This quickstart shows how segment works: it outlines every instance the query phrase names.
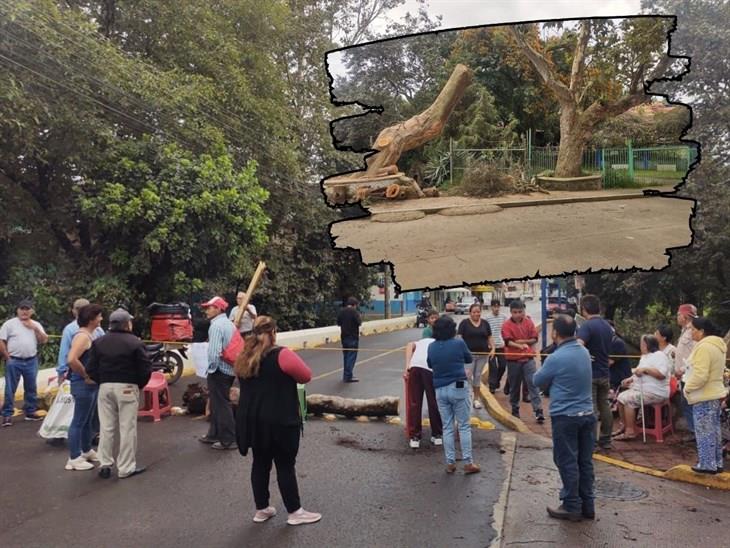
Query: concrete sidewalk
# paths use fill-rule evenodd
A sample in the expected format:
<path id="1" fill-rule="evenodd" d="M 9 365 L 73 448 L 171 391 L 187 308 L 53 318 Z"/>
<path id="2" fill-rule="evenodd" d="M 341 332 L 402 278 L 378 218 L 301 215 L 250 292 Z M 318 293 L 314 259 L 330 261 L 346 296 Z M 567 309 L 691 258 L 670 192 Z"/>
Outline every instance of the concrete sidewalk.
<path id="1" fill-rule="evenodd" d="M 614 548 L 654 546 L 683 547 L 724 545 L 727 538 L 727 517 L 730 510 L 730 497 L 722 491 L 712 491 L 699 486 L 686 485 L 623 470 L 595 461 L 596 491 L 596 520 L 574 523 L 552 519 L 546 513 L 546 506 L 557 506 L 560 482 L 552 457 L 551 443 L 540 435 L 511 433 L 503 435 L 505 446 L 514 445 L 514 452 L 504 454 L 505 459 L 511 459 L 508 472 L 509 484 L 500 536 L 492 543 L 492 547 L 525 546 L 553 546 L 569 548 L 586 548 L 591 547 Z"/>
<path id="2" fill-rule="evenodd" d="M 675 431 L 675 434 L 665 434 L 663 443 L 658 443 L 649 435 L 645 444 L 640 436 L 634 441 L 613 441 L 613 448 L 596 454 L 593 458 L 624 468 L 692 483 L 724 489 L 730 489 L 730 473 L 727 472 L 713 476 L 693 473 L 689 468 L 695 465 L 697 458 L 695 441 L 682 441 L 682 434 Z M 549 416 L 542 425 L 538 424 L 534 416 L 531 404 L 520 401 L 520 420 L 508 427 L 519 429 L 518 423 L 522 423 L 530 432 L 547 440 L 551 439 L 551 423 Z M 510 403 L 501 389 L 492 396 L 503 411 L 499 417 L 510 416 Z M 548 416 L 549 398 L 542 397 L 542 406 L 546 416 Z"/>

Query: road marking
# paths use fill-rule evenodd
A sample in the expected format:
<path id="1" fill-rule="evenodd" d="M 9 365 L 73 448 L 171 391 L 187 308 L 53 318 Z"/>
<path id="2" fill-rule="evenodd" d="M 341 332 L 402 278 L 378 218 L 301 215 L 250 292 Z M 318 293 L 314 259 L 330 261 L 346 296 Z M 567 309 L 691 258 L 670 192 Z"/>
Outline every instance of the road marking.
<path id="1" fill-rule="evenodd" d="M 356 365 L 362 365 L 366 363 L 387 355 L 404 350 L 405 346 L 399 348 L 391 350 L 356 363 Z M 310 383 L 321 379 L 342 371 L 341 367 L 337 369 L 317 376 L 312 378 Z"/>

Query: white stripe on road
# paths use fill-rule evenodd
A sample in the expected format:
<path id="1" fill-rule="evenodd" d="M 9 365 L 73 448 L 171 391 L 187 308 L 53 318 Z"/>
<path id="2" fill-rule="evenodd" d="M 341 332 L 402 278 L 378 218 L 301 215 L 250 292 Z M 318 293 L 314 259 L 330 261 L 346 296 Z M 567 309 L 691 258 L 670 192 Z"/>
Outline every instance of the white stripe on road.
<path id="1" fill-rule="evenodd" d="M 405 346 L 399 348 L 382 353 L 364 360 L 356 363 L 356 365 L 362 365 L 366 363 L 396 352 L 403 351 L 405 348 Z M 342 371 L 341 367 L 337 369 L 317 376 L 311 379 L 310 383 L 321 379 Z"/>

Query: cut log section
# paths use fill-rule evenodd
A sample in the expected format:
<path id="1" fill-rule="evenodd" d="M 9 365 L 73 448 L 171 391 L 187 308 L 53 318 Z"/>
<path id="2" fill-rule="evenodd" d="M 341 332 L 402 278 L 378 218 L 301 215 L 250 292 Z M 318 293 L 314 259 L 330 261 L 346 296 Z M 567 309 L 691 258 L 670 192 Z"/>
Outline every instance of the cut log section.
<path id="1" fill-rule="evenodd" d="M 369 399 L 355 399 L 332 396 L 314 394 L 307 397 L 307 406 L 308 412 L 318 415 L 330 413 L 347 416 L 348 417 L 365 416 L 380 417 L 398 415 L 399 397 L 386 396 Z"/>

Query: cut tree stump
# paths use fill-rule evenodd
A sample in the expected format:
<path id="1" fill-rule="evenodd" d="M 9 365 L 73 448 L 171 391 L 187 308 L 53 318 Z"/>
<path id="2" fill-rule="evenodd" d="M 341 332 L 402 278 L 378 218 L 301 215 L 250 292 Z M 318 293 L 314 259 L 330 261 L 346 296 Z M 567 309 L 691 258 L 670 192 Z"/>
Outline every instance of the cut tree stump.
<path id="1" fill-rule="evenodd" d="M 380 132 L 372 147 L 378 152 L 366 159 L 366 170 L 332 178 L 324 181 L 324 190 L 330 205 L 337 205 L 359 198 L 355 185 L 382 183 L 389 179 L 388 184 L 395 183 L 408 187 L 404 194 L 400 193 L 390 199 L 421 198 L 427 196 L 415 180 L 406 176 L 398 170 L 397 163 L 403 153 L 416 148 L 437 137 L 441 134 L 449 116 L 471 82 L 473 75 L 471 70 L 462 64 L 457 64 L 449 79 L 435 100 L 427 109 L 405 121 L 386 128 Z"/>
<path id="2" fill-rule="evenodd" d="M 348 417 L 365 416 L 382 417 L 387 416 L 398 415 L 399 397 L 386 396 L 369 399 L 355 399 L 332 396 L 314 394 L 307 397 L 307 406 L 308 412 L 318 415 L 325 414 L 334 414 L 343 415 Z"/>

